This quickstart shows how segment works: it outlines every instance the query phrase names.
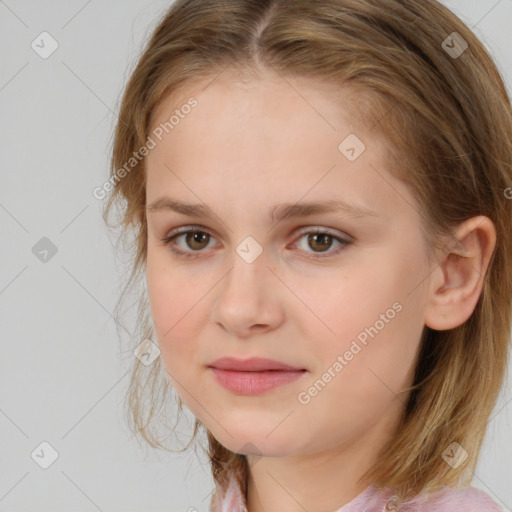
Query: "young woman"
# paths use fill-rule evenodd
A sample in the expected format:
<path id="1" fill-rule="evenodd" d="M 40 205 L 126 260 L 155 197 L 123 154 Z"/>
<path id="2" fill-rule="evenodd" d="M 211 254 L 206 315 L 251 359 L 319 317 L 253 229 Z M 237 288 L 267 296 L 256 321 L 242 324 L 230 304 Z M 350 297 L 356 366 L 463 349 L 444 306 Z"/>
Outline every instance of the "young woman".
<path id="1" fill-rule="evenodd" d="M 210 511 L 293 512 L 461 510 L 500 511 L 489 495 L 470 486 L 488 421 L 504 379 L 510 342 L 512 290 L 512 109 L 505 85 L 485 47 L 462 21 L 435 0 L 177 0 L 154 31 L 127 84 L 115 133 L 111 173 L 112 193 L 104 211 L 106 221 L 114 204 L 120 203 L 122 232 L 136 242 L 130 284 L 142 279 L 147 287 L 140 299 L 140 332 L 134 344 L 153 337 L 162 356 L 151 364 L 136 357 L 129 400 L 134 429 L 153 446 L 162 446 L 153 424 L 156 410 L 173 389 L 196 417 L 194 433 L 205 432 L 215 486 Z M 150 387 L 151 408 L 144 409 L 143 389 Z"/>

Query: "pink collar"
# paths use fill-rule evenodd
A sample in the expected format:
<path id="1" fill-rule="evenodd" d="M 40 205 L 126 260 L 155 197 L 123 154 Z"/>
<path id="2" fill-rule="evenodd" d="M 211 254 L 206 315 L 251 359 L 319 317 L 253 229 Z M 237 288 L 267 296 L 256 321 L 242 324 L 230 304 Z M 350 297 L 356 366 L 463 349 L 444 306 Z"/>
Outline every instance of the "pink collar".
<path id="1" fill-rule="evenodd" d="M 383 493 L 378 491 L 374 486 L 370 486 L 350 502 L 334 512 L 388 512 L 394 510 L 390 492 Z M 217 487 L 210 506 L 209 512 L 248 512 L 240 489 L 234 477 L 231 476 L 226 492 L 223 494 L 219 486 Z"/>
<path id="2" fill-rule="evenodd" d="M 448 487 L 431 495 L 420 495 L 404 504 L 398 509 L 394 504 L 393 495 L 389 490 L 382 491 L 371 485 L 351 501 L 334 512 L 450 512 L 461 510 L 468 512 L 504 512 L 486 492 L 476 488 L 468 487 L 459 489 Z M 224 494 L 218 485 L 210 503 L 209 512 L 248 512 L 240 489 L 234 477 L 231 476 L 226 492 Z"/>

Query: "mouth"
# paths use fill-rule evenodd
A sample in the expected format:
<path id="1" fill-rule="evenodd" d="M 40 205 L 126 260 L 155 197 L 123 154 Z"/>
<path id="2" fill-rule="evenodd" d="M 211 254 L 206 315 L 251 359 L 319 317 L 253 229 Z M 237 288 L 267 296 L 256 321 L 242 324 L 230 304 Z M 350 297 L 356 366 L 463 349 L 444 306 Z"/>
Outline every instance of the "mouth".
<path id="1" fill-rule="evenodd" d="M 244 395 L 255 395 L 264 393 L 294 381 L 303 376 L 308 371 L 303 368 L 296 367 L 273 360 L 261 358 L 254 358 L 243 360 L 232 358 L 222 358 L 215 361 L 208 366 L 212 372 L 217 382 L 225 388 L 234 393 Z"/>

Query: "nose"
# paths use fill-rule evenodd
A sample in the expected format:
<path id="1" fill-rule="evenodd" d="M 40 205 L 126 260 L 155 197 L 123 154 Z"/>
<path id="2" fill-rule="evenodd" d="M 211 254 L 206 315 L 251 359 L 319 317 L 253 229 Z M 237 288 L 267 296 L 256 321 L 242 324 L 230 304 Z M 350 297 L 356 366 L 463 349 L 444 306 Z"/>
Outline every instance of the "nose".
<path id="1" fill-rule="evenodd" d="M 269 265 L 264 252 L 250 263 L 234 252 L 232 260 L 232 266 L 216 288 L 211 291 L 216 294 L 211 313 L 211 320 L 228 333 L 241 338 L 246 338 L 256 333 L 260 334 L 277 328 L 282 322 L 284 317 L 283 308 L 284 302 L 283 291 L 284 287 L 274 273 L 276 268 Z"/>

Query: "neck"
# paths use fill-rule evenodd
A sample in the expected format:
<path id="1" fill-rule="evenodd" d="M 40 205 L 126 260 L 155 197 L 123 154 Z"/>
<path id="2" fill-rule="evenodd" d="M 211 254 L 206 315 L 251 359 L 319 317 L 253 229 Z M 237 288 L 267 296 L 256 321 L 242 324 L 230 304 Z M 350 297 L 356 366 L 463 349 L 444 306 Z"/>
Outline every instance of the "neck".
<path id="1" fill-rule="evenodd" d="M 396 416 L 392 415 L 385 418 L 379 423 L 367 428 L 364 433 L 359 432 L 353 439 L 340 446 L 324 447 L 324 451 L 283 457 L 260 457 L 251 463 L 252 456 L 247 456 L 250 464 L 247 489 L 247 512 L 305 512 L 335 512 L 365 491 L 370 484 L 359 479 L 375 464 L 379 452 L 394 430 Z"/>

